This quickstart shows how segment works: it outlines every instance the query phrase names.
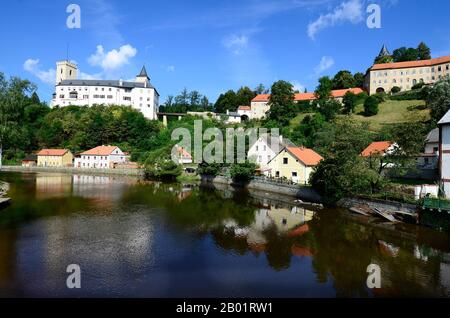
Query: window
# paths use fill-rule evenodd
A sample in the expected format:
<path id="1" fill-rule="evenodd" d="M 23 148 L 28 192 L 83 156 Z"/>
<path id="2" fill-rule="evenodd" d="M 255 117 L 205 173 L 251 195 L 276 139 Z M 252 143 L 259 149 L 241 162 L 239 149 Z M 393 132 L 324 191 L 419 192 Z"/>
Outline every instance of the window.
<path id="1" fill-rule="evenodd" d="M 297 172 L 292 172 L 292 177 L 297 177 Z"/>
<path id="2" fill-rule="evenodd" d="M 262 156 L 259 156 L 258 158 L 258 162 L 262 162 Z"/>
<path id="3" fill-rule="evenodd" d="M 280 172 L 278 171 L 277 170 L 275 174 L 276 178 L 279 178 L 280 176 Z"/>
<path id="4" fill-rule="evenodd" d="M 271 156 L 269 155 L 267 156 L 268 162 L 271 161 Z"/>
<path id="5" fill-rule="evenodd" d="M 283 164 L 286 164 L 284 165 L 288 164 L 288 158 L 283 158 Z"/>
<path id="6" fill-rule="evenodd" d="M 61 94 L 59 97 L 63 99 L 64 98 L 64 94 Z"/>
<path id="7" fill-rule="evenodd" d="M 440 72 L 442 71 L 442 67 L 440 65 L 438 68 L 439 73 Z"/>
<path id="8" fill-rule="evenodd" d="M 450 66 L 447 64 L 446 67 L 447 72 L 448 71 Z"/>
<path id="9" fill-rule="evenodd" d="M 89 95 L 83 95 L 83 99 L 89 99 Z"/>
<path id="10" fill-rule="evenodd" d="M 257 152 L 259 147 L 257 146 L 256 146 L 256 150 Z"/>
<path id="11" fill-rule="evenodd" d="M 108 99 L 112 99 L 114 97 L 112 95 L 108 95 L 107 97 Z"/>
<path id="12" fill-rule="evenodd" d="M 131 101 L 131 97 L 127 97 L 125 96 L 124 95 L 123 100 L 127 101 Z"/>
<path id="13" fill-rule="evenodd" d="M 266 145 L 264 145 L 263 150 L 266 151 Z"/>
<path id="14" fill-rule="evenodd" d="M 439 147 L 434 147 L 433 150 L 434 152 L 438 152 L 439 151 Z"/>

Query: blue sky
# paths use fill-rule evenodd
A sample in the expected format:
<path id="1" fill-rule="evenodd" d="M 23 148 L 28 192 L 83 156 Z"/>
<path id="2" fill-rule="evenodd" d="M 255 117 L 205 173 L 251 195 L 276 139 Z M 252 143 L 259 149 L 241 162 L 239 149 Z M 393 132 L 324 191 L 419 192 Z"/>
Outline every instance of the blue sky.
<path id="1" fill-rule="evenodd" d="M 189 0 L 146 1 L 84 0 L 61 1 L 49 0 L 18 0 L 3 2 L 0 14 L 0 71 L 7 75 L 24 77 L 38 85 L 38 92 L 42 99 L 48 101 L 54 89 L 54 78 L 55 61 L 66 58 L 66 49 L 69 44 L 69 58 L 77 62 L 83 78 L 132 79 L 145 63 L 152 82 L 164 100 L 167 95 L 176 95 L 185 87 L 190 90 L 197 90 L 206 95 L 214 102 L 219 93 L 245 85 L 254 88 L 259 82 L 269 87 L 275 81 L 281 79 L 290 81 L 299 89 L 313 90 L 319 76 L 335 74 L 339 70 L 364 71 L 370 66 L 384 42 L 390 50 L 402 46 L 415 46 L 423 40 L 431 47 L 433 56 L 450 55 L 450 2 L 438 0 L 232 0 L 225 1 Z M 66 7 L 73 2 L 81 7 L 81 29 L 69 29 L 66 25 L 67 16 Z M 372 2 L 381 6 L 381 29 L 368 29 L 366 8 Z"/>

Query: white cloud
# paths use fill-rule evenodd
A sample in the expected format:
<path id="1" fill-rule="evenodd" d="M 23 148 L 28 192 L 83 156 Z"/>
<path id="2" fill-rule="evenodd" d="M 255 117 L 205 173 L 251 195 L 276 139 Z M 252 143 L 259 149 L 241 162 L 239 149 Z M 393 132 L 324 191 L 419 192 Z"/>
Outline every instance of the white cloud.
<path id="1" fill-rule="evenodd" d="M 244 35 L 238 36 L 233 34 L 223 39 L 222 42 L 223 46 L 229 50 L 231 52 L 236 55 L 240 55 L 244 49 L 248 47 L 249 40 L 248 36 Z"/>
<path id="2" fill-rule="evenodd" d="M 51 85 L 55 84 L 56 78 L 56 73 L 55 69 L 49 69 L 46 71 L 41 70 L 39 64 L 40 60 L 38 59 L 28 59 L 24 62 L 23 66 L 24 70 L 31 73 L 32 74 L 37 77 L 43 82 Z"/>
<path id="3" fill-rule="evenodd" d="M 102 79 L 102 75 L 101 73 L 93 74 L 89 74 L 81 72 L 79 72 L 78 78 L 82 80 L 95 80 Z"/>
<path id="4" fill-rule="evenodd" d="M 314 69 L 315 74 L 318 75 L 332 67 L 334 64 L 335 63 L 333 58 L 329 56 L 323 56 L 320 62 Z"/>
<path id="5" fill-rule="evenodd" d="M 308 25 L 307 34 L 311 39 L 315 39 L 315 35 L 320 31 L 326 28 L 330 27 L 347 22 L 355 24 L 363 21 L 363 6 L 361 0 L 350 0 L 346 2 L 343 2 L 331 12 L 320 16 L 316 21 L 312 22 Z"/>
<path id="6" fill-rule="evenodd" d="M 174 65 L 170 65 L 166 67 L 166 71 L 169 72 L 174 72 L 175 70 L 175 66 Z"/>
<path id="7" fill-rule="evenodd" d="M 294 81 L 289 82 L 293 85 L 294 92 L 295 91 L 300 91 L 298 92 L 303 93 L 305 89 L 305 86 L 299 82 L 294 80 Z"/>
<path id="8" fill-rule="evenodd" d="M 137 53 L 137 49 L 128 44 L 127 44 L 120 47 L 119 50 L 115 49 L 105 53 L 104 49 L 102 45 L 98 45 L 97 48 L 96 53 L 89 57 L 88 62 L 93 66 L 99 66 L 105 71 L 109 71 L 117 69 L 129 63 L 130 59 L 134 57 Z"/>

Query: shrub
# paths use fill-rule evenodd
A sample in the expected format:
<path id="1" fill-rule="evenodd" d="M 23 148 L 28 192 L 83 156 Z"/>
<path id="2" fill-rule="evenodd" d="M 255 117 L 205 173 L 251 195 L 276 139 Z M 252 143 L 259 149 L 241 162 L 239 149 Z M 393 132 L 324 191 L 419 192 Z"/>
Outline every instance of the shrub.
<path id="1" fill-rule="evenodd" d="M 412 86 L 412 90 L 414 90 L 421 89 L 425 84 L 424 82 L 420 82 Z"/>
<path id="2" fill-rule="evenodd" d="M 378 103 L 381 103 L 388 99 L 388 95 L 387 94 L 383 92 L 384 93 L 377 93 L 371 96 L 377 99 Z"/>
<path id="3" fill-rule="evenodd" d="M 378 114 L 378 109 L 379 103 L 378 98 L 373 95 L 374 96 L 369 96 L 366 100 L 364 104 L 364 112 L 365 116 L 373 116 Z"/>
<path id="4" fill-rule="evenodd" d="M 222 168 L 221 164 L 217 163 L 209 163 L 203 162 L 198 165 L 197 173 L 200 175 L 215 176 L 219 175 L 222 169 Z"/>
<path id="5" fill-rule="evenodd" d="M 392 87 L 391 92 L 392 94 L 396 94 L 400 92 L 401 90 L 401 88 L 397 86 L 393 86 L 395 87 Z"/>
<path id="6" fill-rule="evenodd" d="M 249 182 L 254 176 L 256 168 L 256 164 L 246 161 L 248 162 L 234 164 L 232 165 L 230 170 L 230 174 L 234 182 Z"/>

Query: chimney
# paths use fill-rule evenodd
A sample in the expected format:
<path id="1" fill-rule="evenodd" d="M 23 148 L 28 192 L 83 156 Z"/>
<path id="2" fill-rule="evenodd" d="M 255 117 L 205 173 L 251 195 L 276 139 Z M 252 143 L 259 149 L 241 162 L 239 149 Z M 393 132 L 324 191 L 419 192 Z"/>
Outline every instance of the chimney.
<path id="1" fill-rule="evenodd" d="M 226 112 L 227 116 L 229 114 L 229 110 L 227 110 Z"/>
<path id="2" fill-rule="evenodd" d="M 281 135 L 280 134 L 279 139 L 279 140 L 282 145 L 283 141 L 283 136 Z"/>
<path id="3" fill-rule="evenodd" d="M 119 81 L 119 86 L 123 86 L 123 81 L 121 78 Z"/>

